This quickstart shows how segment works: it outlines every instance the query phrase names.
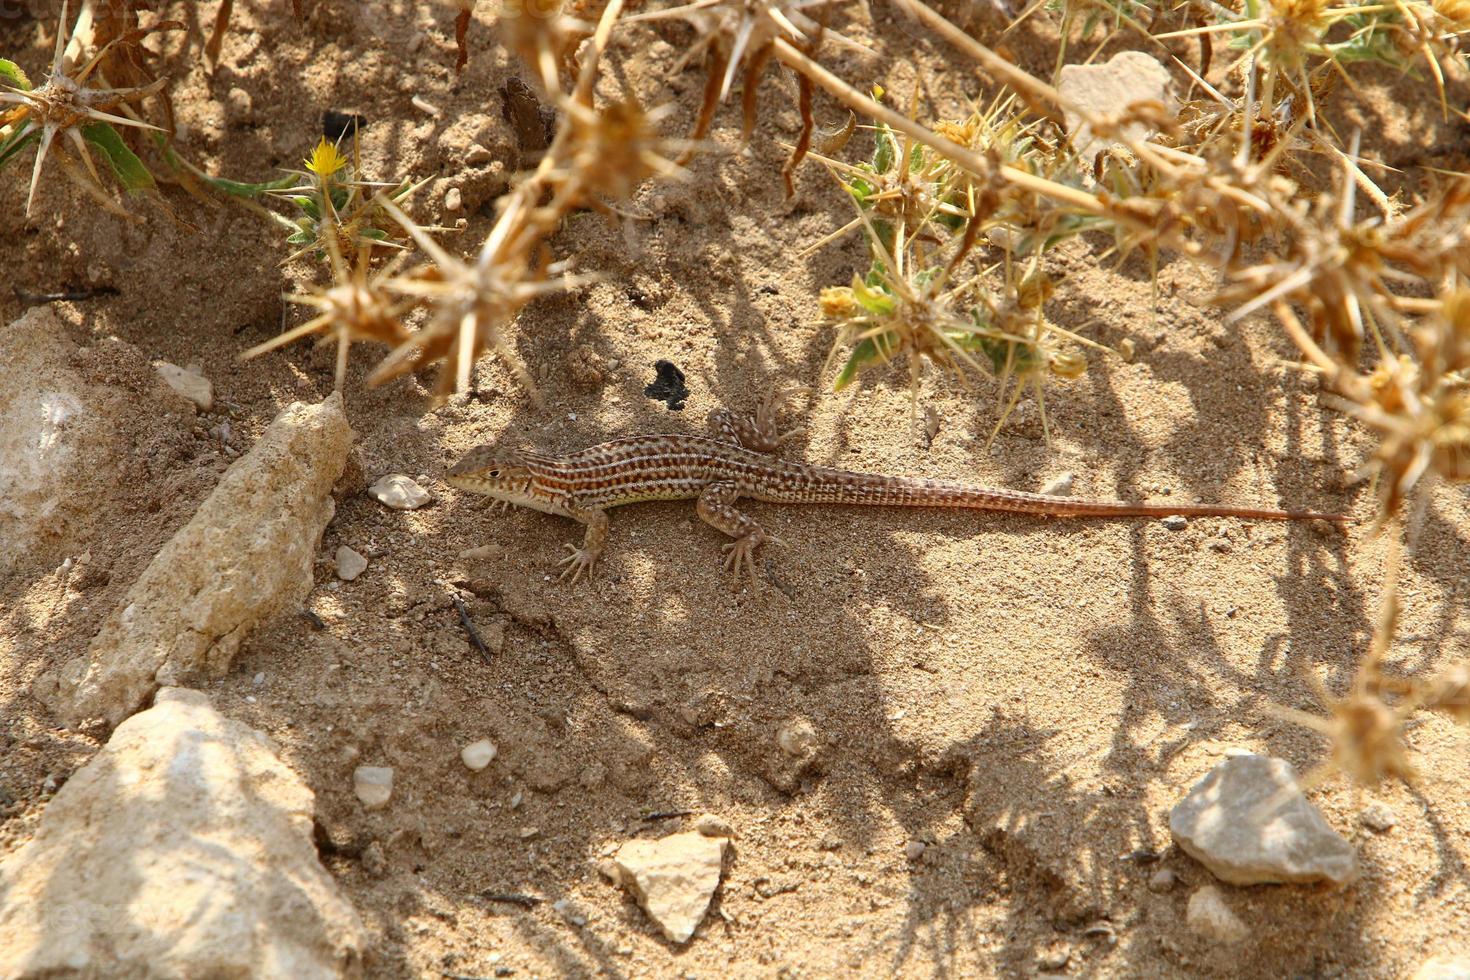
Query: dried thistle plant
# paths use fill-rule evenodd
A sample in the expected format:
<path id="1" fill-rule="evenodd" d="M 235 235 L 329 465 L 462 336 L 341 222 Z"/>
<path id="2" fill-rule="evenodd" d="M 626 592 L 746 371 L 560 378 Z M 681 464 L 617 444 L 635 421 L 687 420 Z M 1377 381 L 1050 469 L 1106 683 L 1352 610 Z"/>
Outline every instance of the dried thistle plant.
<path id="1" fill-rule="evenodd" d="M 287 294 L 287 301 L 313 308 L 319 312 L 307 321 L 243 353 L 241 360 L 251 359 L 313 334 L 322 334 L 324 340 L 336 340 L 337 350 L 334 376 L 336 389 L 341 390 L 345 379 L 350 345 L 365 340 L 395 348 L 408 339 L 410 333 L 401 318 L 417 303 L 390 294 L 385 286 L 397 273 L 408 253 L 400 252 L 382 268 L 372 271 L 373 243 L 363 241 L 355 235 L 344 235 L 334 232 L 328 219 L 322 241 L 329 259 L 332 278 L 328 284 L 313 287 L 308 292 Z M 355 242 L 355 259 L 350 266 L 343 256 L 341 242 L 345 239 Z"/>
<path id="2" fill-rule="evenodd" d="M 144 85 L 116 88 L 89 84 L 109 49 L 105 47 L 83 61 L 78 38 L 90 29 L 90 7 L 84 7 L 69 35 L 67 29 L 69 5 L 64 1 L 50 72 L 43 84 L 35 88 L 16 64 L 0 59 L 0 104 L 11 107 L 0 112 L 0 168 L 33 143 L 38 143 L 26 201 L 26 216 L 31 214 L 46 160 L 52 153 L 65 174 L 103 208 L 127 220 L 141 220 L 116 204 L 105 192 L 91 149 L 98 150 L 125 191 L 136 193 L 154 190 L 155 180 L 135 154 L 126 145 L 113 125 L 149 130 L 160 128 L 112 110 L 138 103 L 163 89 L 163 78 Z M 76 153 L 77 161 L 72 160 L 62 141 Z"/>

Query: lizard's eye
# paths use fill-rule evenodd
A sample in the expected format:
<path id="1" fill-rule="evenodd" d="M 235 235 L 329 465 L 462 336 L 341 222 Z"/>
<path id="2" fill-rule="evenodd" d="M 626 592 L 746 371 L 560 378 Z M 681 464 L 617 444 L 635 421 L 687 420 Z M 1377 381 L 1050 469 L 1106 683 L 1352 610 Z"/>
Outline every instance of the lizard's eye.
<path id="1" fill-rule="evenodd" d="M 500 473 L 499 469 L 493 469 L 488 472 L 488 476 L 493 479 L 499 477 Z"/>

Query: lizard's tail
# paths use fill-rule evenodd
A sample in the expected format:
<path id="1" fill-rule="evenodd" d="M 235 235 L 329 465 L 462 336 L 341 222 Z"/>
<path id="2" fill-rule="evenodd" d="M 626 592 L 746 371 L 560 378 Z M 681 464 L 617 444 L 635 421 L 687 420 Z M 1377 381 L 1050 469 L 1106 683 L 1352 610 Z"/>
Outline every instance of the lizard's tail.
<path id="1" fill-rule="evenodd" d="M 790 503 L 820 503 L 920 507 L 952 507 L 1067 517 L 1125 517 L 1212 516 L 1262 520 L 1322 520 L 1341 523 L 1351 520 L 1346 515 L 1304 511 L 1238 507 L 1224 505 L 1143 503 L 1086 499 L 981 487 L 937 480 L 894 477 L 829 469 L 817 469 L 818 480 L 753 496 Z"/>

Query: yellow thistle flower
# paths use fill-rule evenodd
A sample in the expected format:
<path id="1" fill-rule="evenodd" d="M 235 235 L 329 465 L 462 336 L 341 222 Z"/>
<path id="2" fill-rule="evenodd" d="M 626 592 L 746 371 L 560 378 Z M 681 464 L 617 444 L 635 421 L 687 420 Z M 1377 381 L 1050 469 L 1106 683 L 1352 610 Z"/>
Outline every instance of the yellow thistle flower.
<path id="1" fill-rule="evenodd" d="M 309 159 L 305 163 L 306 168 L 324 179 L 329 177 L 348 164 L 348 160 L 338 150 L 335 145 L 330 142 L 323 136 Z"/>

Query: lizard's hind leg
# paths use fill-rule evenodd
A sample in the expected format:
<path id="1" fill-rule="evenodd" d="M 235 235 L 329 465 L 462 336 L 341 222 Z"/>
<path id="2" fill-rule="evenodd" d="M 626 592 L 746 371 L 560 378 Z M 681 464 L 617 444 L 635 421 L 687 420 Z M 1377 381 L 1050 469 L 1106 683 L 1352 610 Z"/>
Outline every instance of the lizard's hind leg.
<path id="1" fill-rule="evenodd" d="M 774 453 L 782 444 L 801 433 L 800 427 L 782 434 L 779 427 L 779 413 L 798 389 L 783 388 L 773 390 L 764 398 L 754 413 L 738 415 L 727 410 L 719 410 L 711 414 L 710 421 L 725 438 L 749 450 L 765 453 Z"/>
<path id="2" fill-rule="evenodd" d="M 709 525 L 737 540 L 722 547 L 726 553 L 725 566 L 738 584 L 742 570 L 748 571 L 753 585 L 756 579 L 754 552 L 764 541 L 772 540 L 756 522 L 733 506 L 740 495 L 736 485 L 728 482 L 711 484 L 704 489 L 697 502 L 697 515 Z"/>

